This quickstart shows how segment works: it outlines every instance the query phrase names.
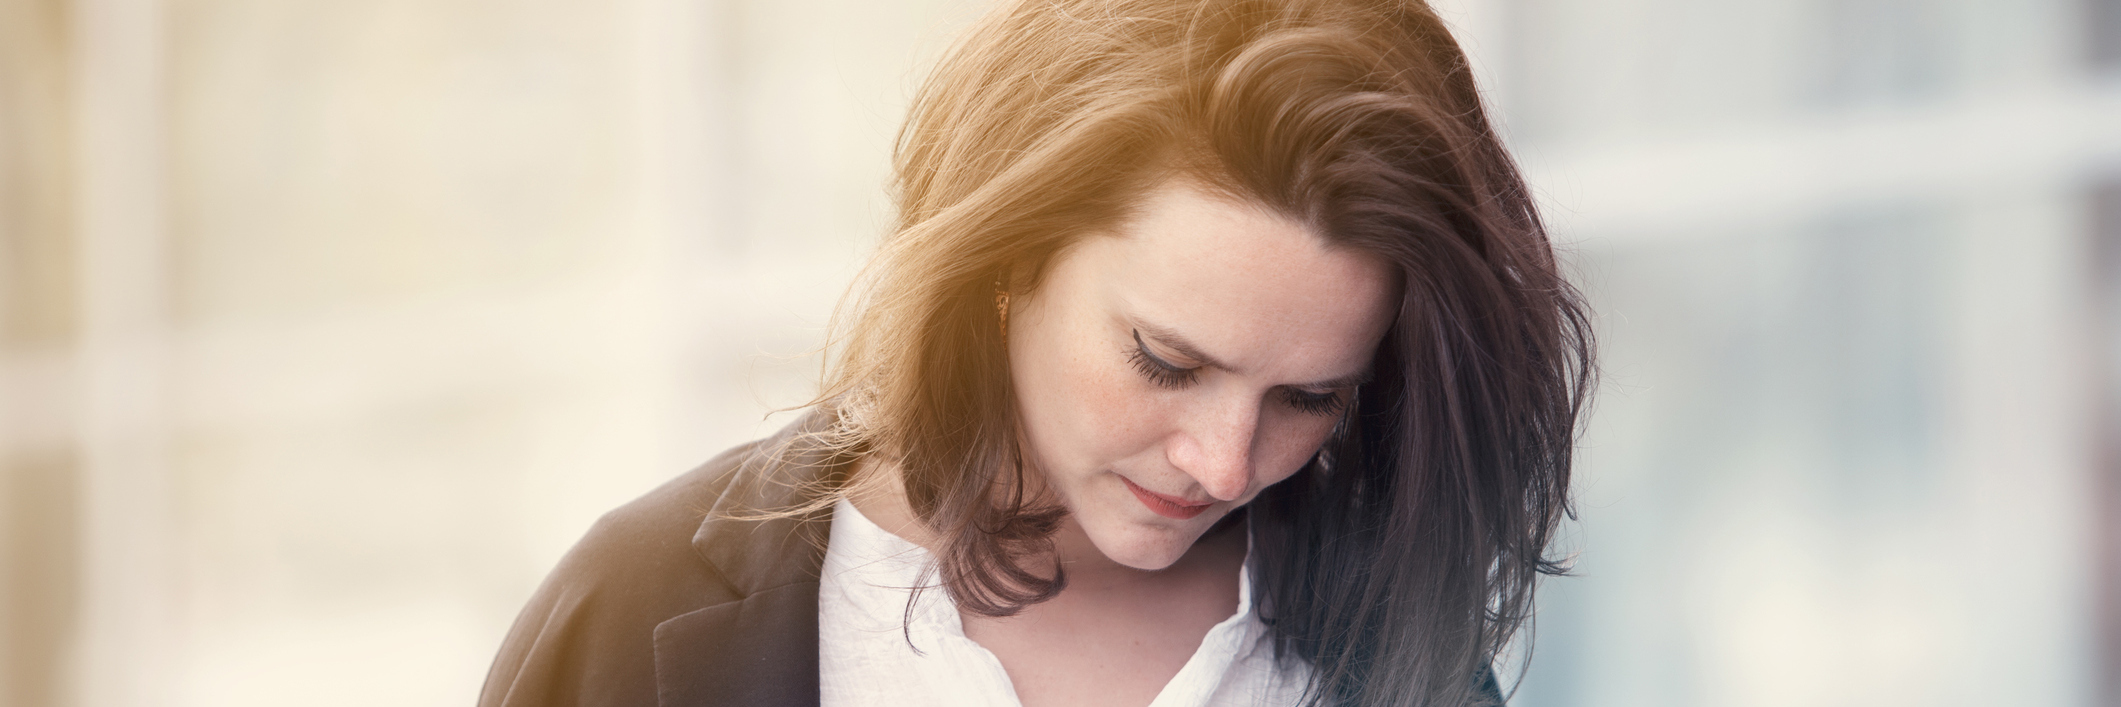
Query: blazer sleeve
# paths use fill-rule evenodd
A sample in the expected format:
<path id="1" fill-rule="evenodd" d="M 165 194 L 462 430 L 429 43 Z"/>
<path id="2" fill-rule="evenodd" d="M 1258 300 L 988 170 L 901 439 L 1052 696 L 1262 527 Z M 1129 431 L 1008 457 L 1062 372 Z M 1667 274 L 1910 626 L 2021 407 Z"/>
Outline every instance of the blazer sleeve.
<path id="1" fill-rule="evenodd" d="M 716 492 L 714 481 L 728 466 L 719 458 L 602 517 L 566 555 L 525 606 L 503 643 L 481 691 L 480 707 L 654 707 L 658 704 L 654 640 L 655 628 L 666 620 L 709 606 L 736 600 L 736 594 L 691 547 L 691 540 Z"/>

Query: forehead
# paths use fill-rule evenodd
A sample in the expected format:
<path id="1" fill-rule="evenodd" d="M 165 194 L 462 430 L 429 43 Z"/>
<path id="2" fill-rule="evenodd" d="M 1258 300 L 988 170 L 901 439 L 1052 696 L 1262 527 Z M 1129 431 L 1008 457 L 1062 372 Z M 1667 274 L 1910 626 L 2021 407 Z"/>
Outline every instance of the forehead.
<path id="1" fill-rule="evenodd" d="M 1113 228 L 1113 237 L 1088 238 L 1075 258 L 1096 278 L 1119 315 L 1146 319 L 1152 324 L 1178 331 L 1224 361 L 1269 364 L 1295 357 L 1332 368 L 1351 358 L 1366 359 L 1393 315 L 1397 292 L 1396 273 L 1378 258 L 1332 245 L 1309 227 L 1266 208 L 1202 189 L 1183 181 L 1171 181 L 1151 191 L 1133 217 Z"/>

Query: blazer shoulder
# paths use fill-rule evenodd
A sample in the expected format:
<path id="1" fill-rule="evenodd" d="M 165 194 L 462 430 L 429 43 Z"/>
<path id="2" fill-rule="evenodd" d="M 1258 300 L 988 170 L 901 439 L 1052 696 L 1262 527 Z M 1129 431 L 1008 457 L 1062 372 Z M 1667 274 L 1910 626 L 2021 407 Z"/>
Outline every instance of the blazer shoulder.
<path id="1" fill-rule="evenodd" d="M 654 635 L 657 625 L 674 617 L 740 598 L 723 575 L 696 552 L 691 541 L 739 470 L 759 454 L 766 440 L 738 446 L 602 516 L 562 559 L 519 614 L 489 673 L 480 698 L 481 707 L 656 706 Z"/>

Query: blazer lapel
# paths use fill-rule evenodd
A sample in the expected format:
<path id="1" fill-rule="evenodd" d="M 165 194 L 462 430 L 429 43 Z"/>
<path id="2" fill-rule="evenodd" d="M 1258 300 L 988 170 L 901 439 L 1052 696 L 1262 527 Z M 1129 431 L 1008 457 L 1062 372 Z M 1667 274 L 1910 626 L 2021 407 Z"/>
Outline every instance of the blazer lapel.
<path id="1" fill-rule="evenodd" d="M 677 616 L 658 625 L 654 634 L 658 694 L 661 707 L 704 707 L 710 705 L 819 705 L 817 612 L 819 579 L 830 520 L 830 507 L 801 517 L 756 518 L 760 513 L 791 508 L 816 498 L 823 484 L 845 473 L 847 460 L 816 439 L 833 424 L 828 413 L 814 412 L 763 444 L 735 471 L 691 541 L 697 553 L 741 598 Z"/>
<path id="2" fill-rule="evenodd" d="M 654 632 L 658 703 L 663 707 L 706 707 L 712 705 L 783 705 L 813 707 L 820 704 L 817 620 L 818 584 L 811 582 L 789 585 L 676 617 L 657 626 Z"/>

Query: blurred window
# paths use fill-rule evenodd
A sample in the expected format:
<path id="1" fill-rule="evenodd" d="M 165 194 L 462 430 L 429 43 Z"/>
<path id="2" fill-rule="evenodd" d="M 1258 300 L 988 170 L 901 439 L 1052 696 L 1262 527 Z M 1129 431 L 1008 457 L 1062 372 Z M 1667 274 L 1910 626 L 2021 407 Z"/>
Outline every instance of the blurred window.
<path id="1" fill-rule="evenodd" d="M 2085 4 L 2087 20 L 2086 25 L 2090 64 L 2095 70 L 2112 71 L 2121 68 L 2121 0 L 2082 0 Z"/>

